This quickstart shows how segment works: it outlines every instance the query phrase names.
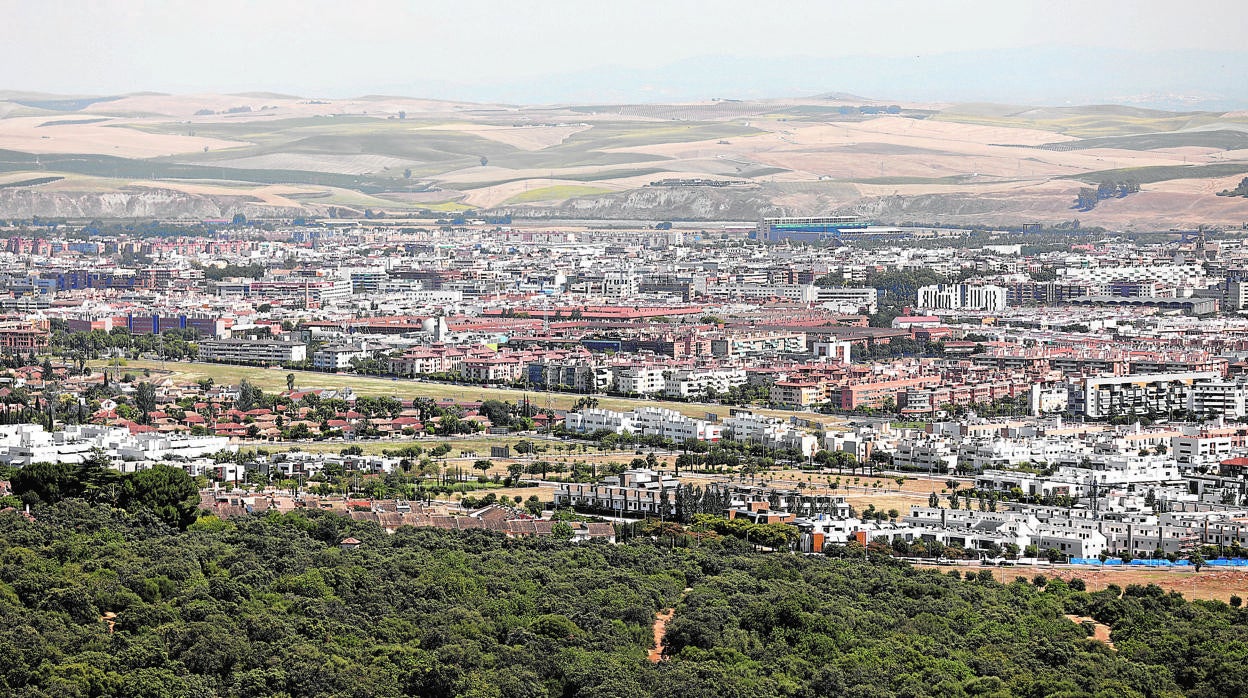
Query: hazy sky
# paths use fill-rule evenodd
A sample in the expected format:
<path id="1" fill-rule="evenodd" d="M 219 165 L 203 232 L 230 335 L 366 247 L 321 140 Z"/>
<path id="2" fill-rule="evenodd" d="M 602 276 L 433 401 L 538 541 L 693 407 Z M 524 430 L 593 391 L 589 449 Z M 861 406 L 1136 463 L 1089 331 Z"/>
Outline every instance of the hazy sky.
<path id="1" fill-rule="evenodd" d="M 949 1 L 828 0 L 767 2 L 763 0 L 665 1 L 527 0 L 248 0 L 149 1 L 145 0 L 0 0 L 6 27 L 0 46 L 0 89 L 103 94 L 145 90 L 176 92 L 268 90 L 312 96 L 347 96 L 381 92 L 426 96 L 429 89 L 505 84 L 514 94 L 551 76 L 610 68 L 612 73 L 649 70 L 700 56 L 831 58 L 845 56 L 922 57 L 961 51 L 1036 46 L 1102 47 L 1135 50 L 1181 49 L 1246 50 L 1242 0 L 1176 1 L 1137 0 Z"/>

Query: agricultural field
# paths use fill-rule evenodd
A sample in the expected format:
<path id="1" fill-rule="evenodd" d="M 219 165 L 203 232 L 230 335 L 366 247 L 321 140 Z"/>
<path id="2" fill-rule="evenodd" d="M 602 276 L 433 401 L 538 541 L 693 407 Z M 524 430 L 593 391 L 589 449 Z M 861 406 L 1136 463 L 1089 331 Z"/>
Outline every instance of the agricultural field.
<path id="1" fill-rule="evenodd" d="M 509 198 L 507 203 L 522 203 L 551 200 L 565 200 L 573 197 L 590 195 L 610 192 L 610 189 L 581 185 L 553 185 L 525 191 Z"/>
<path id="2" fill-rule="evenodd" d="M 879 102 L 826 98 L 642 105 L 525 106 L 470 104 L 392 97 L 318 100 L 264 93 L 233 95 L 155 95 L 0 102 L 0 216 L 110 216 L 139 208 L 170 217 L 214 208 L 222 218 L 241 212 L 251 217 L 307 215 L 478 211 L 527 217 L 697 219 L 717 210 L 751 218 L 761 212 L 807 215 L 864 211 L 883 223 L 919 220 L 950 223 L 1065 222 L 1077 217 L 1085 225 L 1152 230 L 1206 224 L 1238 225 L 1248 218 L 1248 200 L 1213 195 L 1248 170 L 1248 115 L 1241 112 L 1168 112 L 1113 106 L 1034 107 L 984 104 L 904 105 L 885 110 Z M 1139 192 L 1086 211 L 1073 210 L 1080 187 L 1115 177 L 1142 185 Z M 646 188 L 664 178 L 722 178 L 744 182 L 732 191 L 696 187 Z M 275 197 L 274 186 L 298 188 Z"/>

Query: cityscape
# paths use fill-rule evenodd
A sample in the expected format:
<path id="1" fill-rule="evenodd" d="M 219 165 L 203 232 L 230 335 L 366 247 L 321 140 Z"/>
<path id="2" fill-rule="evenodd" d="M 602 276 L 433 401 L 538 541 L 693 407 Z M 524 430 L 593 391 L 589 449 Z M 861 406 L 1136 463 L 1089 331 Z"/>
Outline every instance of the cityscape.
<path id="1" fill-rule="evenodd" d="M 638 62 L 593 89 L 529 56 L 455 65 L 426 48 L 420 77 L 387 69 L 343 88 L 316 56 L 302 70 L 257 47 L 257 65 L 295 87 L 320 64 L 326 87 L 296 97 L 241 75 L 230 92 L 178 60 L 123 91 L 113 77 L 39 67 L 39 91 L 17 78 L 0 92 L 0 482 L 0 693 L 16 696 L 426 696 L 446 698 L 752 696 L 1248 696 L 1248 608 L 1248 95 L 1193 66 L 1129 99 L 1109 90 L 1076 105 L 1035 82 L 1035 106 L 993 104 L 961 98 L 955 75 L 944 76 L 947 102 L 889 76 L 768 94 L 707 95 L 725 76 L 694 76 L 703 29 L 690 29 L 686 83 Z M 1031 13 L 1039 39 L 1058 46 L 1057 9 L 1028 4 L 975 19 L 977 36 L 1017 30 Z M 508 102 L 524 69 L 558 80 L 533 95 L 600 90 L 600 99 Z M 1161 21 L 1159 4 L 1133 20 L 1116 50 L 1140 52 Z M 386 80 L 444 80 L 445 95 L 382 96 Z M 810 7 L 812 23 L 850 16 L 890 27 L 881 10 Z M 120 46 L 56 8 L 20 12 Z M 666 9 L 608 11 L 633 38 Z M 412 9 L 381 2 L 368 20 L 414 27 Z M 1210 49 L 1243 58 L 1233 33 L 1208 25 Z M 717 17 L 709 23 L 748 45 L 745 22 Z M 200 42 L 185 30 L 141 12 L 134 21 Z M 659 85 L 649 100 L 626 92 L 645 74 Z M 440 21 L 467 20 L 468 7 L 430 10 Z M 186 88 L 165 90 L 176 64 L 186 70 Z M 378 57 L 398 41 L 378 28 Z M 834 91 L 862 84 L 878 97 Z M 741 5 L 760 27 L 775 21 Z"/>

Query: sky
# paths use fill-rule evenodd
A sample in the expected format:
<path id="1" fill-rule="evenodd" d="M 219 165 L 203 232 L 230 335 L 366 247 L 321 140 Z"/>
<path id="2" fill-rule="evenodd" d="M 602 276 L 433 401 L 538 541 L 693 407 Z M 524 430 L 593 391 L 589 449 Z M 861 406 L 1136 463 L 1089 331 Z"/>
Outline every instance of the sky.
<path id="1" fill-rule="evenodd" d="M 517 0 L 192 0 L 0 0 L 7 30 L 0 46 L 0 89 L 67 94 L 114 94 L 146 90 L 178 93 L 270 91 L 308 96 L 341 97 L 369 94 L 531 101 L 654 94 L 655 99 L 706 98 L 713 89 L 757 96 L 771 84 L 779 91 L 835 92 L 865 73 L 858 86 L 887 91 L 890 70 L 872 66 L 932 65 L 931 88 L 957 93 L 969 75 L 944 71 L 948 56 L 966 54 L 1028 61 L 1028 50 L 1109 51 L 1119 57 L 1159 51 L 1245 52 L 1241 0 L 1104 0 L 1100 2 L 997 0 L 854 1 L 632 0 L 617 1 Z M 852 60 L 853 74 L 820 69 L 795 81 L 794 66 L 835 66 Z M 1192 86 L 1207 90 L 1193 62 Z"/>

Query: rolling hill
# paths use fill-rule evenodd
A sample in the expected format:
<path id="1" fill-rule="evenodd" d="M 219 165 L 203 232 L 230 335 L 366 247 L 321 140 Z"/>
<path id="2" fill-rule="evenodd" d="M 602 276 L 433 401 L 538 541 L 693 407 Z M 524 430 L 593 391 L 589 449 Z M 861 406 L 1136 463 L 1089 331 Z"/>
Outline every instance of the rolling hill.
<path id="1" fill-rule="evenodd" d="M 862 213 L 883 222 L 1008 223 L 1070 220 L 1122 229 L 1155 229 L 1199 224 L 1238 225 L 1248 220 L 1248 199 L 1215 196 L 1248 174 L 1248 112 L 1163 112 L 1124 106 L 1042 107 L 977 104 L 889 104 L 836 93 L 818 98 L 661 104 L 516 106 L 378 96 L 329 100 L 265 93 L 198 95 L 141 94 L 108 96 L 0 95 L 0 217 L 123 217 L 353 215 L 368 209 L 396 214 L 472 210 L 534 218 L 751 219 L 761 214 L 811 215 L 838 212 Z M 1105 201 L 1089 212 L 1074 209 L 1079 190 L 1105 181 L 1134 181 L 1141 191 Z M 733 180 L 730 187 L 687 186 L 670 180 Z"/>

